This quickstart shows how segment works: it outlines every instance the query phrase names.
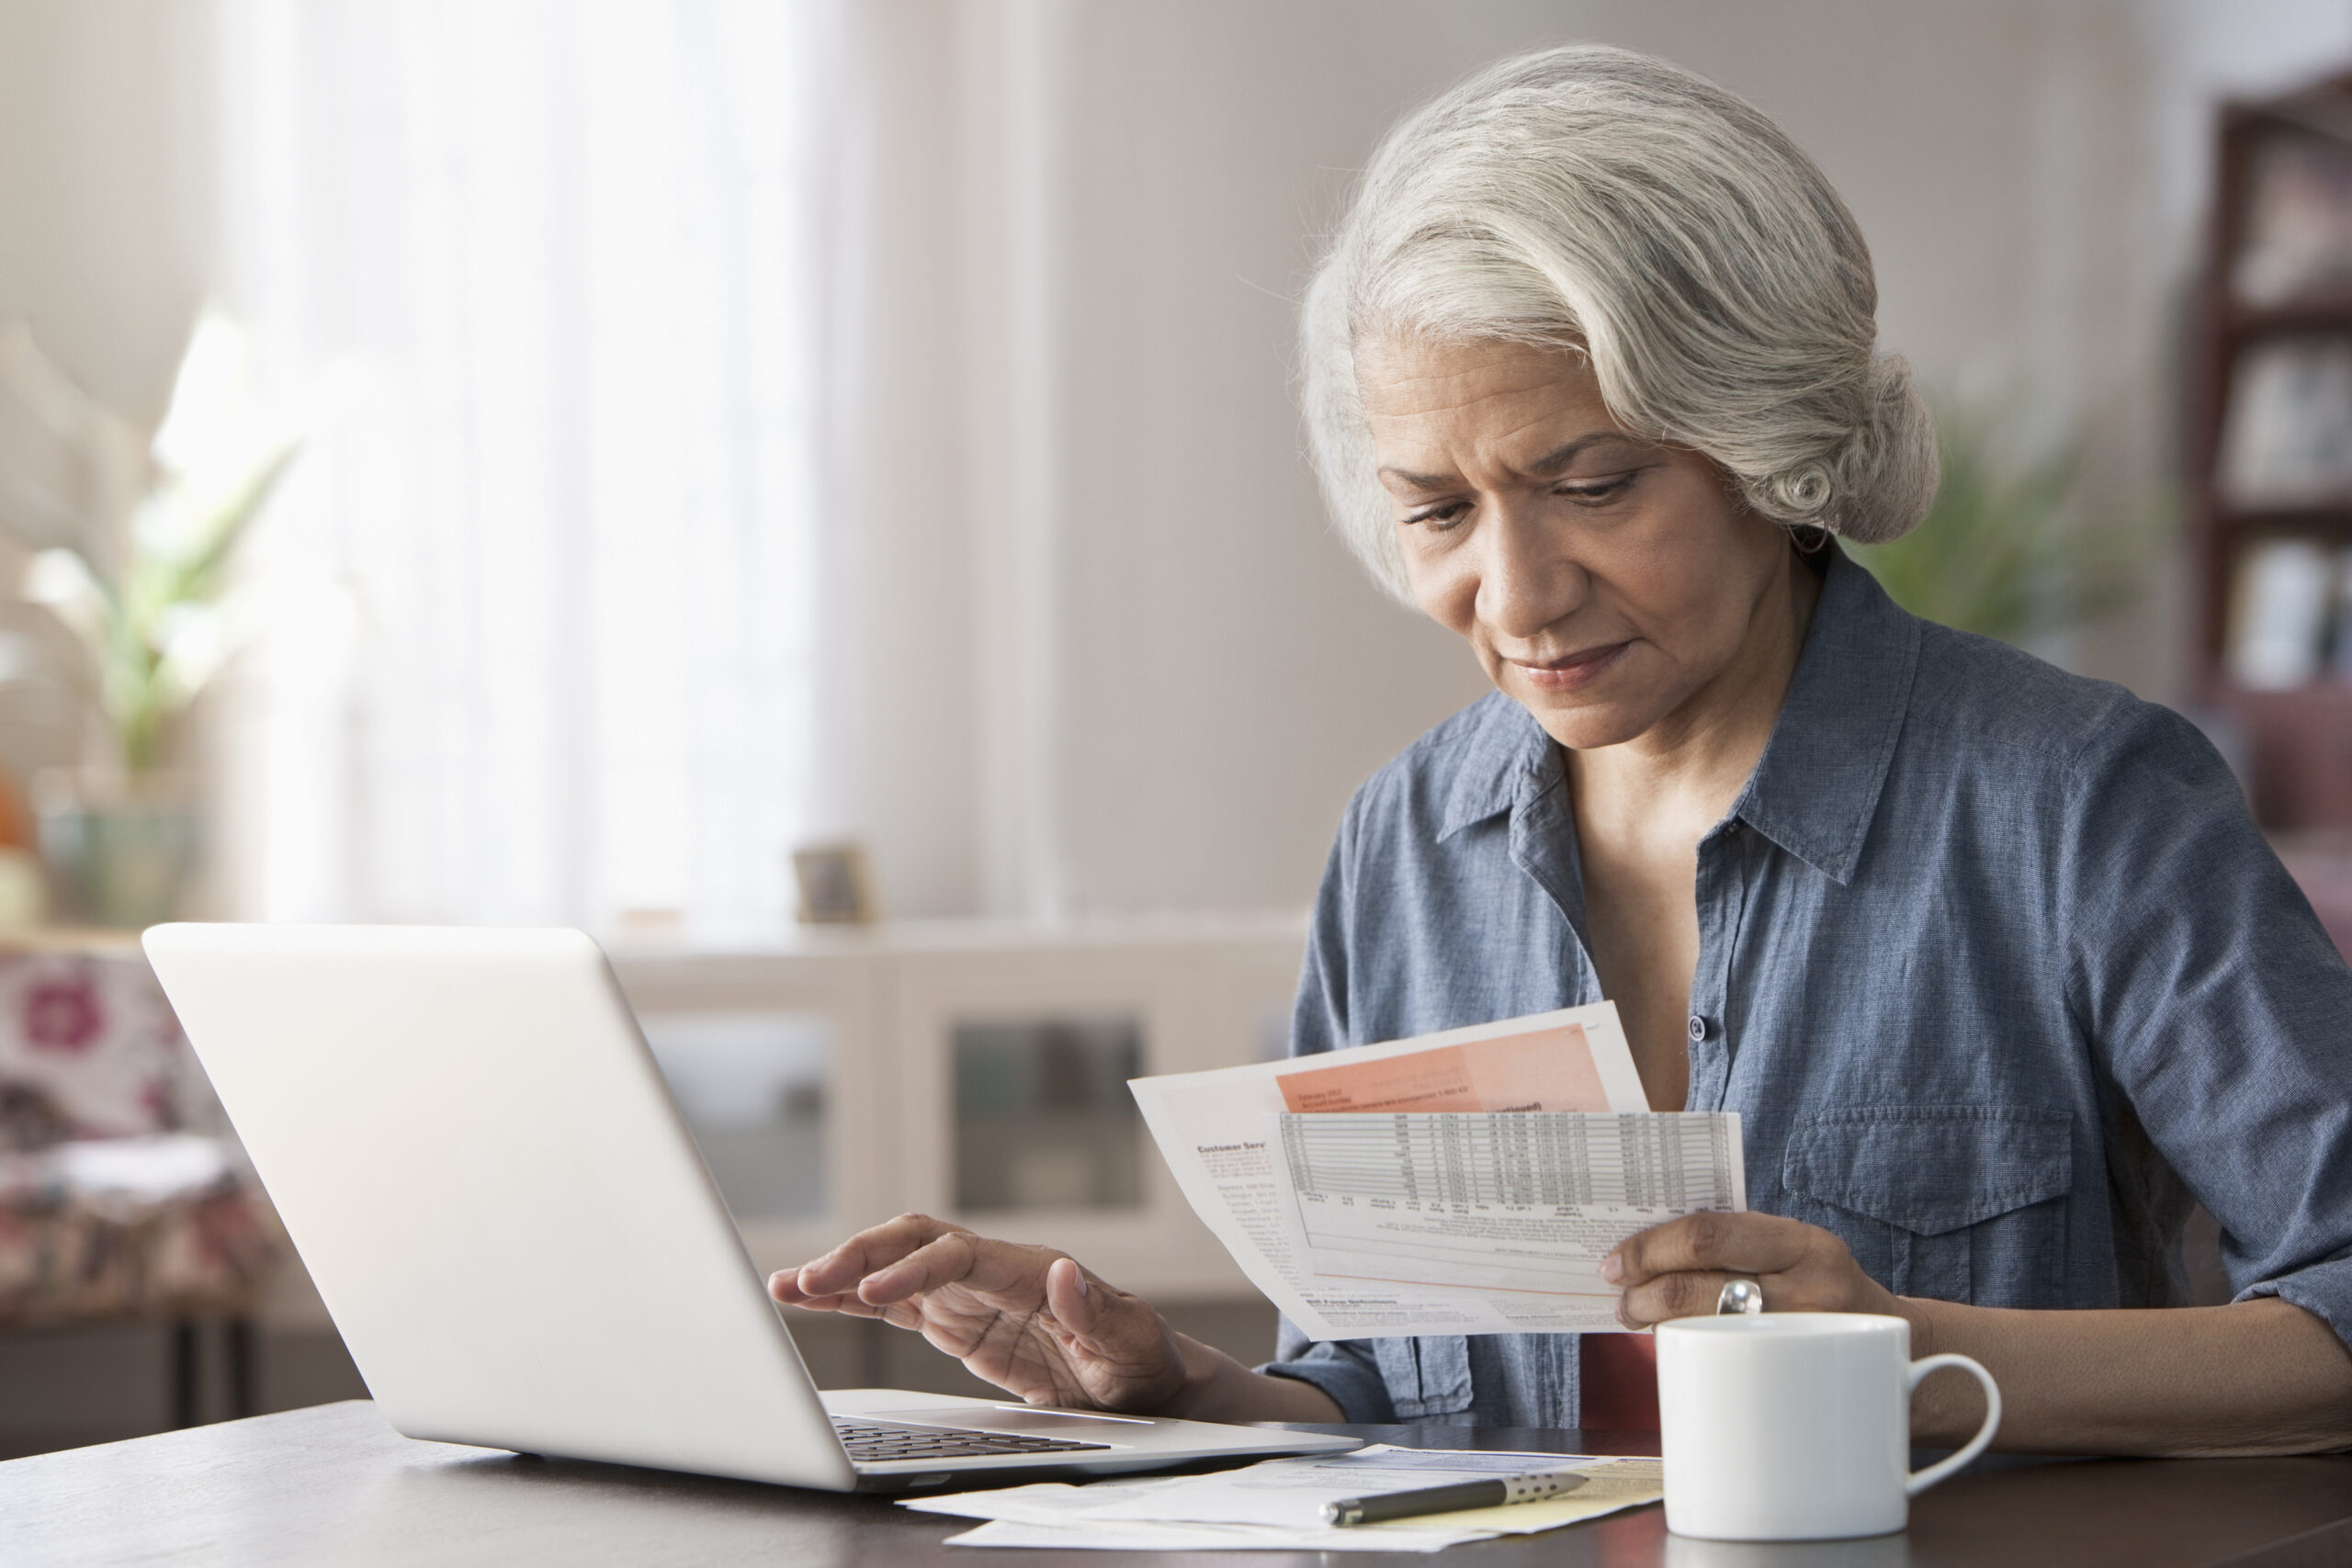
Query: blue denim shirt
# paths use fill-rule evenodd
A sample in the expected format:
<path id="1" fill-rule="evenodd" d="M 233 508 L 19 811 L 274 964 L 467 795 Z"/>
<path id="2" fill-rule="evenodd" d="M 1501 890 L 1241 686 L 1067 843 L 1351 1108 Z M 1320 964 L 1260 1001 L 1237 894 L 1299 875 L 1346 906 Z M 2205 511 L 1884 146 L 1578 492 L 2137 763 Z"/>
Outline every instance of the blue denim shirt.
<path id="1" fill-rule="evenodd" d="M 2172 711 L 1900 611 L 1865 571 L 1835 551 L 1783 710 L 1744 794 L 1697 849 L 1699 955 L 1690 999 L 1689 1109 L 1742 1113 L 1749 1204 L 1833 1230 L 1871 1276 L 1896 1293 L 2022 1308 L 2154 1307 L 2182 1301 L 2179 1233 L 2194 1200 L 2221 1222 L 2224 1266 L 2240 1297 L 2277 1293 L 2352 1336 L 2352 974 L 2249 818 L 2236 783 L 2199 732 Z M 1562 753 L 1523 708 L 1497 694 L 1442 724 L 1368 781 L 1347 809 L 1319 895 L 1294 1022 L 1295 1053 L 1375 1042 L 1600 1000 L 1583 924 L 1577 836 Z M 1430 1337 L 1309 1345 L 1287 1322 L 1272 1372 L 1317 1382 L 1356 1421 L 1458 1420 L 1487 1425 L 1577 1426 L 1576 1336 Z"/>

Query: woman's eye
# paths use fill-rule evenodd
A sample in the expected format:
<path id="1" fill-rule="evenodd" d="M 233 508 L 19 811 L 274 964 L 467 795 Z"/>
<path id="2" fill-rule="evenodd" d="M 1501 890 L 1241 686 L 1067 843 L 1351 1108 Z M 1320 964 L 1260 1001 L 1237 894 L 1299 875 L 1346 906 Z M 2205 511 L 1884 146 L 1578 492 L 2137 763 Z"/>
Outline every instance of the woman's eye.
<path id="1" fill-rule="evenodd" d="M 1442 504 L 1408 514 L 1403 520 L 1406 525 L 1423 525 L 1437 532 L 1444 532 L 1458 525 L 1467 514 L 1468 507 L 1463 502 L 1455 502 Z"/>
<path id="2" fill-rule="evenodd" d="M 1637 473 L 1630 472 L 1607 479 L 1556 486 L 1554 493 L 1585 505 L 1599 505 L 1617 498 L 1628 490 L 1635 480 Z"/>

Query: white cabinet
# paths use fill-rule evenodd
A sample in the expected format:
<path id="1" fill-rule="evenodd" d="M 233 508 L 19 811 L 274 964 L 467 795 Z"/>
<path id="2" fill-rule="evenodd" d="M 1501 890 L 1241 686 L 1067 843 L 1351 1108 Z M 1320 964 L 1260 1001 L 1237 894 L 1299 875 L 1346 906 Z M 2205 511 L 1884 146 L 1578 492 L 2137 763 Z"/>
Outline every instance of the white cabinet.
<path id="1" fill-rule="evenodd" d="M 1124 1077 L 1238 1065 L 1283 1051 L 1304 939 L 1297 919 L 1046 931 L 985 924 L 905 925 L 814 936 L 793 949 L 740 955 L 618 951 L 614 964 L 760 1267 L 804 1262 L 861 1226 L 908 1210 L 929 1213 L 989 1234 L 1061 1247 L 1114 1283 L 1163 1301 L 1229 1299 L 1251 1291 L 1179 1194 L 1124 1088 Z"/>

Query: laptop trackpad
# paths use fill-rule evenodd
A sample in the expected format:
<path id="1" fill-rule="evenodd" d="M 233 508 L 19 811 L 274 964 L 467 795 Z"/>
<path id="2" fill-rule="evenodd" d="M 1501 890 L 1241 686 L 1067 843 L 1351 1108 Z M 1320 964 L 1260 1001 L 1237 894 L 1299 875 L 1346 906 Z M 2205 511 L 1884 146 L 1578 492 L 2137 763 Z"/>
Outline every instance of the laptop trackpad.
<path id="1" fill-rule="evenodd" d="M 1021 1433 L 1069 1432 L 1083 1428 L 1102 1437 L 1111 1436 L 1104 1427 L 1152 1425 L 1147 1420 L 1109 1416 L 1097 1416 L 1011 1405 L 974 1405 L 940 1408 L 874 1410 L 862 1415 L 867 1420 Z"/>

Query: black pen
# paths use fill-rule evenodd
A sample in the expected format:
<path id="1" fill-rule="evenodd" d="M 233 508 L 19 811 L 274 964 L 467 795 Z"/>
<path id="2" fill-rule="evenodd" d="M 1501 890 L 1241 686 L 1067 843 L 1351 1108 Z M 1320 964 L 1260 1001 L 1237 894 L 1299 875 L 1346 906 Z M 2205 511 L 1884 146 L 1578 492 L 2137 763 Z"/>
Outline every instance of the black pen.
<path id="1" fill-rule="evenodd" d="M 1566 1471 L 1528 1473 L 1340 1500 L 1325 1505 L 1325 1520 L 1333 1526 L 1349 1527 L 1441 1513 L 1544 1500 L 1580 1487 L 1589 1479 L 1586 1475 Z"/>

